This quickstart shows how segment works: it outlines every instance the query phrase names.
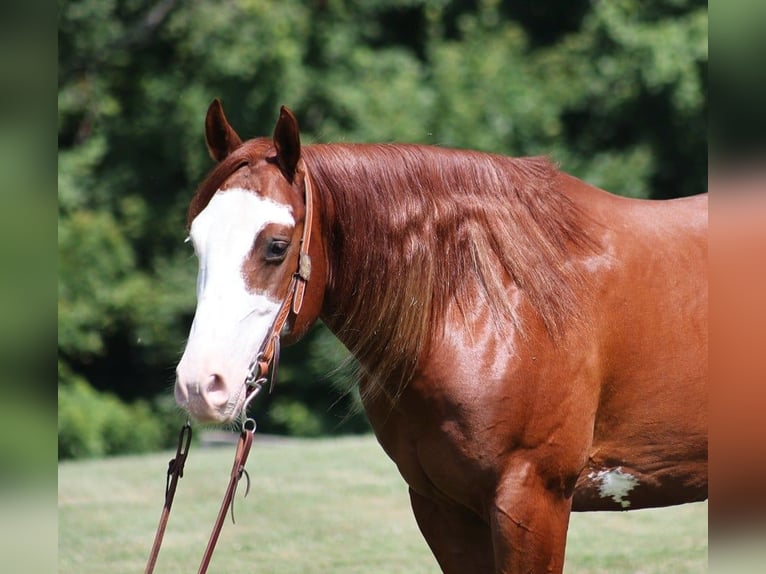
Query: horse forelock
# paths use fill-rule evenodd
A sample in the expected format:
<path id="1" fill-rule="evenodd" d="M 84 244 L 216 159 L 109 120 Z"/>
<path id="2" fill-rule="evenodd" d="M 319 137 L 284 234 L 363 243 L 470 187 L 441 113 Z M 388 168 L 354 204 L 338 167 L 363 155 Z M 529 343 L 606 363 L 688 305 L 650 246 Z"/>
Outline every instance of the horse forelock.
<path id="1" fill-rule="evenodd" d="M 267 138 L 260 138 L 247 141 L 214 167 L 198 187 L 189 205 L 187 213 L 187 228 L 190 228 L 192 221 L 208 204 L 214 195 L 237 170 L 246 165 L 253 164 L 260 159 L 265 159 L 273 147 L 271 140 Z"/>
<path id="2" fill-rule="evenodd" d="M 396 380 L 393 390 L 372 386 L 396 397 L 414 374 L 418 360 L 444 329 L 448 307 L 454 303 L 464 313 L 477 296 L 485 301 L 497 322 L 523 331 L 525 321 L 515 315 L 508 296 L 508 285 L 511 280 L 526 296 L 552 337 L 557 337 L 578 314 L 579 303 L 587 289 L 579 268 L 570 261 L 596 244 L 584 223 L 585 216 L 569 197 L 557 190 L 557 169 L 545 158 L 511 158 L 481 153 L 411 145 L 357 145 L 331 144 L 304 147 L 304 160 L 322 201 L 323 195 L 332 202 L 334 219 L 324 219 L 324 233 L 331 262 L 333 291 L 343 295 L 343 307 L 325 320 L 348 345 L 372 380 Z"/>

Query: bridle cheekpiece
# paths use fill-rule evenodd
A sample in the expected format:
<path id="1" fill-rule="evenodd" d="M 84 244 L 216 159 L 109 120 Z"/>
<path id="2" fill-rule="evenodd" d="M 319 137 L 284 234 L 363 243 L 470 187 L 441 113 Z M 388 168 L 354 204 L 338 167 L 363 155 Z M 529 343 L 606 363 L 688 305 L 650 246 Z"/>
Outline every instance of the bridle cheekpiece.
<path id="1" fill-rule="evenodd" d="M 246 393 L 241 413 L 243 423 L 248 420 L 246 414 L 249 404 L 268 382 L 269 393 L 272 392 L 277 380 L 280 346 L 280 337 L 290 315 L 297 317 L 302 307 L 306 287 L 311 275 L 311 259 L 309 253 L 313 215 L 313 194 L 309 176 L 304 165 L 301 161 L 304 187 L 305 215 L 297 269 L 293 274 L 287 292 L 267 337 L 263 341 L 255 357 L 251 362 L 244 382 Z"/>

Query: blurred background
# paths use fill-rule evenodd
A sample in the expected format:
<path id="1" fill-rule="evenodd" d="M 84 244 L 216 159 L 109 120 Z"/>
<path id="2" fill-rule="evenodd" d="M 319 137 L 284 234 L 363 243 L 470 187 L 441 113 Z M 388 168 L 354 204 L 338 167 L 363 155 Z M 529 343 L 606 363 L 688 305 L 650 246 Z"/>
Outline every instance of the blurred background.
<path id="1" fill-rule="evenodd" d="M 588 2 L 584 1 L 311 0 L 248 1 L 84 0 L 59 2 L 58 79 L 58 336 L 59 458 L 88 457 L 168 447 L 183 420 L 172 400 L 173 373 L 194 314 L 196 262 L 189 246 L 184 244 L 186 208 L 196 188 L 213 165 L 204 146 L 203 119 L 211 99 L 221 97 L 230 120 L 243 137 L 271 134 L 280 104 L 289 105 L 300 120 L 304 142 L 412 142 L 479 149 L 513 155 L 547 154 L 565 170 L 615 193 L 645 198 L 669 198 L 707 190 L 707 3 L 693 0 Z M 256 417 L 262 432 L 306 436 L 366 432 L 367 423 L 357 407 L 349 368 L 340 368 L 346 352 L 320 324 L 300 344 L 284 352 L 279 386 L 273 396 L 257 400 Z"/>

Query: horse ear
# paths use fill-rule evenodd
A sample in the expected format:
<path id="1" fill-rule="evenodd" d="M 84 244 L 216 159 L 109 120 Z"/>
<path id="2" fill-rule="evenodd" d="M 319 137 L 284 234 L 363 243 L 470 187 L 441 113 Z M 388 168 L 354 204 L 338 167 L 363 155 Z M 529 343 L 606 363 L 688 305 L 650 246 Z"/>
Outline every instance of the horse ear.
<path id="1" fill-rule="evenodd" d="M 280 167 L 290 181 L 293 179 L 300 156 L 301 150 L 299 126 L 296 117 L 288 107 L 281 106 L 279 118 L 275 127 L 273 138 L 273 142 L 277 152 L 277 160 Z"/>
<path id="2" fill-rule="evenodd" d="M 229 154 L 242 144 L 242 140 L 228 122 L 224 113 L 222 104 L 217 97 L 211 103 L 208 109 L 205 121 L 205 129 L 206 141 L 209 153 L 213 159 L 219 162 L 226 158 Z"/>

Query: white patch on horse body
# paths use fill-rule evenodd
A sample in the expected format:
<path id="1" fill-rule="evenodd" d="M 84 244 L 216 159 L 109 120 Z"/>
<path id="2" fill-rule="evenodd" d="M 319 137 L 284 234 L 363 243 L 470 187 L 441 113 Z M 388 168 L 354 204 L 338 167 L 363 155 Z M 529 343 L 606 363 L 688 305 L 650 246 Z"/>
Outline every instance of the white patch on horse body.
<path id="1" fill-rule="evenodd" d="M 622 470 L 622 466 L 617 468 L 588 473 L 588 477 L 593 481 L 598 483 L 599 493 L 602 497 L 608 497 L 622 506 L 622 508 L 629 508 L 631 503 L 627 498 L 629 492 L 635 488 L 639 483 L 638 479 Z"/>
<path id="2" fill-rule="evenodd" d="M 190 235 L 199 261 L 199 270 L 197 284 L 197 307 L 184 354 L 178 366 L 178 383 L 185 392 L 187 406 L 199 399 L 200 385 L 208 385 L 213 374 L 221 377 L 227 384 L 227 393 L 204 398 L 208 405 L 232 410 L 237 405 L 226 405 L 227 400 L 237 399 L 251 360 L 268 332 L 278 312 L 281 303 L 265 293 L 253 292 L 248 289 L 243 272 L 243 265 L 259 233 L 270 223 L 294 226 L 295 222 L 290 207 L 262 197 L 251 191 L 239 188 L 216 192 L 206 207 L 192 222 Z"/>

